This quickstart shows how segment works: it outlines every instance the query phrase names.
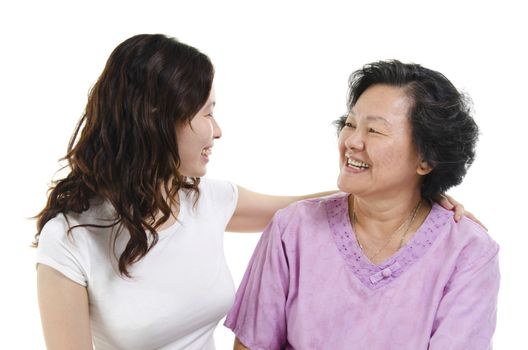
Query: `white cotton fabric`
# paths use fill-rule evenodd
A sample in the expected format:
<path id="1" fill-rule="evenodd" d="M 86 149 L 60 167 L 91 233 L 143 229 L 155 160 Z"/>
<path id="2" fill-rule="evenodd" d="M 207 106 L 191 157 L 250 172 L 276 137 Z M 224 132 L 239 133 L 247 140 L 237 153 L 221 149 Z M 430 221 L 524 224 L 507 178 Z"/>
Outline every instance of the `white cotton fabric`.
<path id="1" fill-rule="evenodd" d="M 37 255 L 37 263 L 47 265 L 57 270 L 73 281 L 87 288 L 88 292 L 93 341 L 96 350 L 118 349 L 137 350 L 157 349 L 164 350 L 188 349 L 215 350 L 213 332 L 219 320 L 224 317 L 234 300 L 234 284 L 226 263 L 223 248 L 223 236 L 225 228 L 234 212 L 238 197 L 237 187 L 229 182 L 202 178 L 199 186 L 200 192 L 199 200 L 194 205 L 194 197 L 179 191 L 181 205 L 177 223 L 159 233 L 159 241 L 144 258 L 130 267 L 131 279 L 119 276 L 115 255 L 112 250 L 113 234 L 111 228 L 82 227 L 74 228 L 71 237 L 67 235 L 68 227 L 86 223 L 102 225 L 110 223 L 114 215 L 112 206 L 106 202 L 94 200 L 88 211 L 78 214 L 59 215 L 47 223 L 41 233 Z M 118 237 L 115 249 L 118 257 L 128 241 L 128 234 L 125 230 Z"/>

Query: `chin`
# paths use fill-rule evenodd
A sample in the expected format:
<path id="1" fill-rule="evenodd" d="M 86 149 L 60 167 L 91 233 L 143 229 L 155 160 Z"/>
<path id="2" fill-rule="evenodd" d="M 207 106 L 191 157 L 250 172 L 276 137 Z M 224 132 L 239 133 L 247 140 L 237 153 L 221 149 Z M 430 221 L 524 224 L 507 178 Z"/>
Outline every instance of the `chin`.
<path id="1" fill-rule="evenodd" d="M 196 177 L 201 177 L 205 176 L 207 171 L 206 169 L 203 169 L 199 171 L 198 170 L 197 175 L 194 176 Z"/>
<path id="2" fill-rule="evenodd" d="M 337 182 L 337 187 L 339 191 L 355 195 L 364 191 L 365 190 L 364 186 L 361 186 L 361 184 L 358 184 L 358 181 L 350 181 L 350 179 L 346 177 L 348 176 L 342 176 L 341 173 L 338 177 Z"/>
<path id="3" fill-rule="evenodd" d="M 343 187 L 338 185 L 338 188 L 339 192 L 347 193 L 349 194 L 353 194 L 353 191 L 349 188 Z"/>
<path id="4" fill-rule="evenodd" d="M 194 169 L 196 170 L 183 172 L 181 174 L 186 177 L 191 178 L 198 178 L 203 177 L 206 173 L 206 169 Z"/>
<path id="5" fill-rule="evenodd" d="M 343 178 L 342 180 L 341 176 L 340 174 L 337 180 L 337 188 L 342 192 L 351 193 L 351 189 L 346 182 L 347 181 L 343 181 Z"/>
<path id="6" fill-rule="evenodd" d="M 203 172 L 195 172 L 191 175 L 187 177 L 189 177 L 200 178 L 206 175 L 206 171 L 201 171 Z"/>

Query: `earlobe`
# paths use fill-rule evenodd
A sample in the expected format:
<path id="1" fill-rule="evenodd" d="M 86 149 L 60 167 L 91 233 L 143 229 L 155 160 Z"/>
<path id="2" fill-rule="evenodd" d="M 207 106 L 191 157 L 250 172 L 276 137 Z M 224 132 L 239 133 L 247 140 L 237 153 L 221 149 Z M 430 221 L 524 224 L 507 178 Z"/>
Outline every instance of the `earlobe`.
<path id="1" fill-rule="evenodd" d="M 423 176 L 429 174 L 432 170 L 433 168 L 429 165 L 427 161 L 421 161 L 417 169 L 417 172 L 418 174 Z"/>

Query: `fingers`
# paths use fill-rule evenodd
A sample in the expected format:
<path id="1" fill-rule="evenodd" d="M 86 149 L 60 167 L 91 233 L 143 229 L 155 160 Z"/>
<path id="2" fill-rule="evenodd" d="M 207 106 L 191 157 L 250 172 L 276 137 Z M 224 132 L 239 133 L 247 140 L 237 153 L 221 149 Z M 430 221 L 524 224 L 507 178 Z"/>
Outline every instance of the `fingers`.
<path id="1" fill-rule="evenodd" d="M 463 205 L 455 200 L 451 197 L 447 195 L 444 196 L 450 201 L 450 203 L 454 206 L 455 216 L 454 214 L 454 219 L 457 223 L 458 222 L 461 220 L 462 216 L 465 216 L 465 210 Z"/>
<path id="2" fill-rule="evenodd" d="M 470 212 L 466 210 L 463 205 L 454 199 L 450 196 L 445 194 L 440 194 L 437 202 L 445 208 L 450 210 L 454 210 L 454 218 L 455 222 L 459 222 L 463 216 L 465 216 L 478 224 L 487 231 L 488 231 L 487 227 Z"/>
<path id="3" fill-rule="evenodd" d="M 455 211 L 454 212 L 454 219 L 456 222 L 460 221 L 460 220 L 465 214 L 464 206 L 460 203 L 455 200 L 450 196 L 442 193 L 438 195 L 437 199 L 436 199 L 440 205 L 446 209 Z"/>
<path id="4" fill-rule="evenodd" d="M 437 199 L 439 204 L 446 209 L 451 210 L 459 203 L 454 200 L 454 199 L 444 194 L 439 194 Z"/>

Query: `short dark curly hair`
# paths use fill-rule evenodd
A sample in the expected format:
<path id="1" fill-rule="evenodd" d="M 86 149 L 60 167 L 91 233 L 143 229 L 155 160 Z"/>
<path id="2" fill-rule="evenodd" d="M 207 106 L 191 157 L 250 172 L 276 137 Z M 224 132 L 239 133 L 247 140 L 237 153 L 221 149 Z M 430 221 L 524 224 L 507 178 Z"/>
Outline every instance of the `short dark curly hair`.
<path id="1" fill-rule="evenodd" d="M 422 184 L 421 193 L 424 198 L 430 199 L 454 186 L 460 184 L 475 156 L 476 145 L 479 133 L 478 128 L 472 117 L 471 99 L 467 95 L 458 91 L 450 81 L 441 73 L 425 68 L 418 64 L 406 64 L 396 60 L 388 60 L 367 64 L 360 69 L 352 73 L 349 79 L 349 88 L 347 106 L 349 111 L 353 108 L 361 95 L 371 86 L 379 84 L 405 88 L 408 96 L 412 101 L 409 113 L 412 130 L 413 141 L 423 159 L 433 168 L 431 172 L 425 176 Z M 339 133 L 344 125 L 347 116 L 343 116 L 335 122 Z"/>

